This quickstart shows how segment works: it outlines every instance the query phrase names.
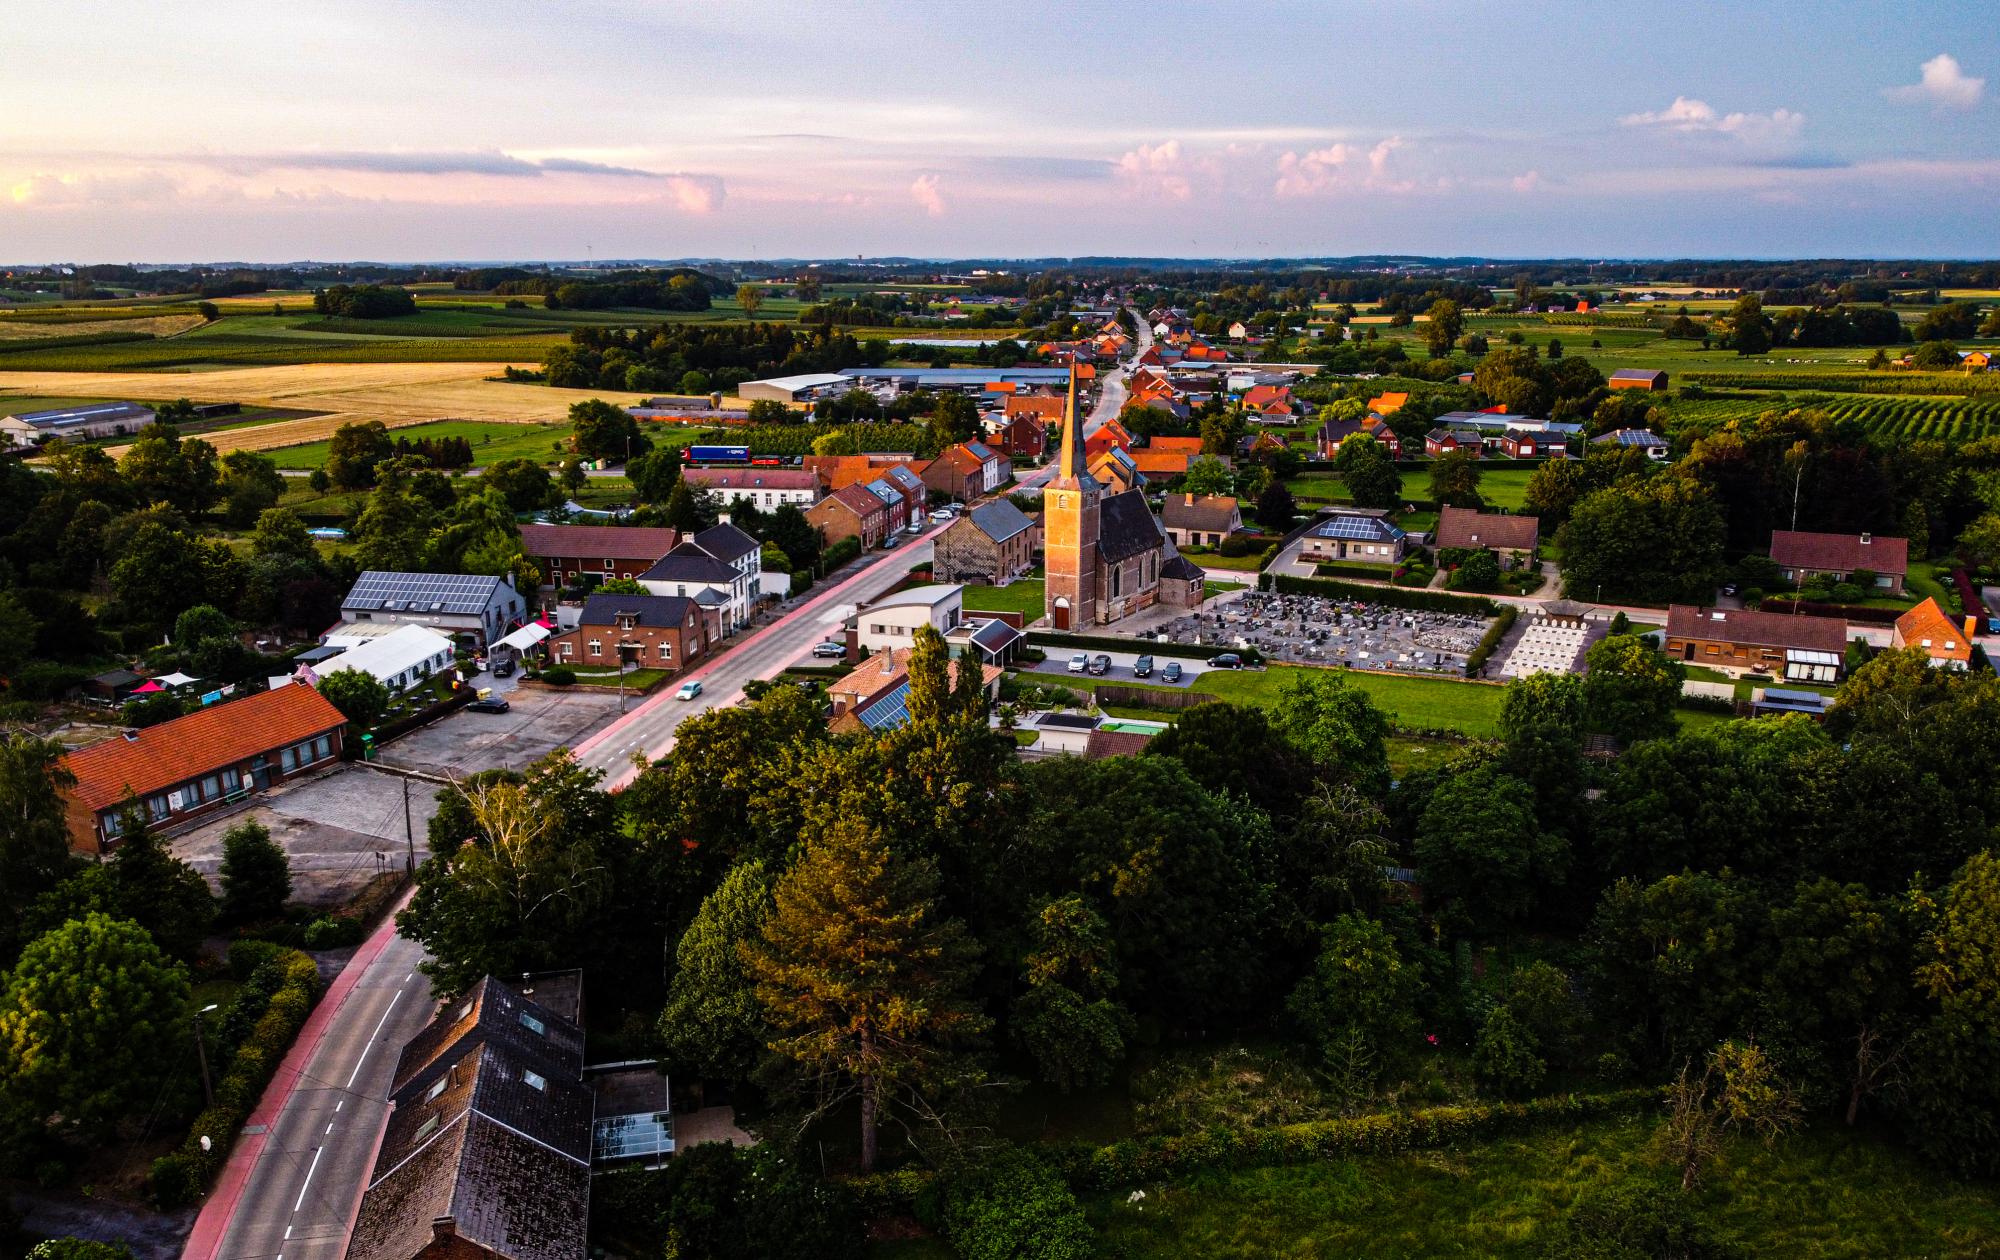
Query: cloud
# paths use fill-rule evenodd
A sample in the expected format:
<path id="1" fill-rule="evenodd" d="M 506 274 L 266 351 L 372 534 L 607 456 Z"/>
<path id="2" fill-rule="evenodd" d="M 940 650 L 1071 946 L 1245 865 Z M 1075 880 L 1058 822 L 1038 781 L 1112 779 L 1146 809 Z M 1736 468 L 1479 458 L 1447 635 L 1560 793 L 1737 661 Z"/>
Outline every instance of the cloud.
<path id="1" fill-rule="evenodd" d="M 1191 165 L 1183 158 L 1180 141 L 1170 140 L 1156 146 L 1142 143 L 1116 159 L 1115 168 L 1119 176 L 1135 185 L 1141 192 L 1150 192 L 1175 200 L 1187 200 L 1192 195 Z"/>
<path id="2" fill-rule="evenodd" d="M 1273 194 L 1281 199 L 1311 196 L 1346 188 L 1380 192 L 1402 193 L 1412 191 L 1417 185 L 1411 180 L 1392 178 L 1390 159 L 1395 152 L 1408 144 L 1400 135 L 1383 139 L 1364 151 L 1359 145 L 1340 142 L 1301 154 L 1289 150 L 1279 157 Z"/>
<path id="3" fill-rule="evenodd" d="M 468 174 L 512 178 L 537 178 L 550 174 L 575 174 L 619 178 L 661 178 L 662 173 L 559 156 L 530 161 L 499 150 L 466 151 L 302 151 L 217 157 L 203 156 L 191 160 L 237 173 L 251 173 L 277 169 L 424 176 Z"/>
<path id="4" fill-rule="evenodd" d="M 1511 179 L 1511 186 L 1514 191 L 1521 193 L 1530 193 L 1536 191 L 1541 187 L 1543 180 L 1538 170 L 1530 170 Z"/>
<path id="5" fill-rule="evenodd" d="M 176 197 L 180 191 L 178 183 L 168 176 L 152 171 L 137 171 L 124 174 L 84 175 L 37 172 L 11 185 L 7 193 L 14 204 L 33 207 L 75 207 L 141 204 Z"/>
<path id="6" fill-rule="evenodd" d="M 683 212 L 695 215 L 706 215 L 720 206 L 726 198 L 726 186 L 719 176 L 679 173 L 665 175 L 669 195 Z"/>
<path id="7" fill-rule="evenodd" d="M 913 180 L 909 188 L 910 194 L 930 217 L 941 217 L 945 212 L 945 203 L 939 191 L 939 177 L 935 174 L 923 174 Z"/>
<path id="8" fill-rule="evenodd" d="M 1803 131 L 1805 115 L 1782 107 L 1767 114 L 1743 112 L 1721 113 L 1703 100 L 1678 96 L 1666 110 L 1642 112 L 1626 115 L 1619 120 L 1622 125 L 1691 137 L 1708 136 L 1730 137 L 1749 149 L 1766 152 L 1784 150 L 1797 144 Z"/>
<path id="9" fill-rule="evenodd" d="M 1920 81 L 1914 84 L 1885 89 L 1884 95 L 1897 102 L 1927 104 L 1942 109 L 1968 110 L 1981 101 L 1986 80 L 1982 77 L 1967 76 L 1957 60 L 1948 54 L 1941 53 L 1922 64 Z"/>

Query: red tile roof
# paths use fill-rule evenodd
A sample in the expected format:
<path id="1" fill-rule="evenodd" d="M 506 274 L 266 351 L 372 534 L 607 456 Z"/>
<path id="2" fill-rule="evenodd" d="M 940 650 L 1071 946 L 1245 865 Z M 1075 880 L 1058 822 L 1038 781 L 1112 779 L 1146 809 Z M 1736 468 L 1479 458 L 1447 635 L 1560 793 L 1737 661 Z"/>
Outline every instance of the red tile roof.
<path id="1" fill-rule="evenodd" d="M 1907 571 L 1907 540 L 1902 538 L 1779 530 L 1772 533 L 1771 558 L 1782 566 L 1815 571 L 1850 572 L 1856 569 L 1866 569 L 1879 574 L 1904 575 Z"/>
<path id="2" fill-rule="evenodd" d="M 1716 609 L 1674 604 L 1668 609 L 1667 637 L 1827 652 L 1838 654 L 1845 652 L 1847 623 L 1841 619 L 1741 609 Z"/>
<path id="3" fill-rule="evenodd" d="M 204 708 L 191 714 L 137 731 L 133 737 L 118 736 L 67 754 L 63 763 L 76 779 L 72 798 L 94 813 L 131 798 L 172 787 L 261 754 L 341 727 L 346 719 L 315 688 L 294 684 Z"/>
<path id="4" fill-rule="evenodd" d="M 837 501 L 853 510 L 864 519 L 887 512 L 887 506 L 882 500 L 858 483 L 850 483 L 833 492 L 828 498 Z"/>
<path id="5" fill-rule="evenodd" d="M 534 557 L 581 558 L 655 561 L 673 549 L 679 540 L 678 532 L 670 528 L 579 525 L 523 524 L 520 529 L 524 554 Z"/>
<path id="6" fill-rule="evenodd" d="M 1144 751 L 1152 736 L 1135 732 L 1100 730 L 1092 730 L 1087 738 L 1084 756 L 1086 760 L 1097 760 L 1112 756 L 1135 755 Z"/>
<path id="7" fill-rule="evenodd" d="M 818 471 L 806 469 L 754 468 L 690 468 L 683 471 L 683 479 L 694 485 L 717 491 L 742 490 L 817 490 L 822 482 Z"/>
<path id="8" fill-rule="evenodd" d="M 1901 648 L 1922 647 L 1933 660 L 1967 662 L 1971 660 L 1972 639 L 1965 628 L 1945 614 L 1934 598 L 1928 597 L 1896 619 L 1894 630 L 1894 644 Z"/>
<path id="9" fill-rule="evenodd" d="M 1487 514 L 1468 509 L 1447 506 L 1442 509 L 1435 537 L 1436 546 L 1447 548 L 1482 548 L 1496 550 L 1533 550 L 1538 537 L 1538 518 L 1534 516 Z"/>

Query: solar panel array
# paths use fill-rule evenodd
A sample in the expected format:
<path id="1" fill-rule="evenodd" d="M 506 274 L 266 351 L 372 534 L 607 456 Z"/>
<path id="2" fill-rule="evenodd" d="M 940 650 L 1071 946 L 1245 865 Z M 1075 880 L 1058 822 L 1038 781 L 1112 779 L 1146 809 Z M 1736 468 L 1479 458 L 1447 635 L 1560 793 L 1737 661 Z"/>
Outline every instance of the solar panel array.
<path id="1" fill-rule="evenodd" d="M 342 604 L 351 609 L 474 614 L 484 612 L 501 580 L 495 576 L 377 571 L 362 572 Z"/>
<path id="2" fill-rule="evenodd" d="M 909 684 L 906 679 L 884 697 L 865 707 L 856 714 L 858 720 L 871 731 L 887 729 L 903 725 L 909 721 L 908 699 L 909 695 Z"/>
<path id="3" fill-rule="evenodd" d="M 593 1125 L 593 1162 L 599 1162 L 651 1157 L 672 1154 L 676 1148 L 670 1112 L 612 1117 L 595 1121 Z"/>
<path id="4" fill-rule="evenodd" d="M 1398 539 L 1404 537 L 1404 531 L 1399 527 L 1378 518 L 1361 516 L 1337 515 L 1315 528 L 1314 533 L 1321 537 L 1358 541 L 1373 541 Z"/>

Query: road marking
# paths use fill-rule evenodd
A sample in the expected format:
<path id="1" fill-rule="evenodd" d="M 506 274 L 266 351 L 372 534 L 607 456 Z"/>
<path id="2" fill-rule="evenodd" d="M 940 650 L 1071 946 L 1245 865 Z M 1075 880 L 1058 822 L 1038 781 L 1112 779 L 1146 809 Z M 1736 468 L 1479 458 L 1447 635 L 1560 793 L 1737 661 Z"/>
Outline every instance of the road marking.
<path id="1" fill-rule="evenodd" d="M 288 1225 L 285 1230 L 284 1237 L 283 1235 L 285 1241 L 289 1241 L 292 1231 L 292 1226 Z"/>
<path id="2" fill-rule="evenodd" d="M 316 1149 L 314 1157 L 306 1175 L 294 1207 L 294 1213 L 300 1210 L 320 1158 L 323 1153 L 324 1147 Z"/>
<path id="3" fill-rule="evenodd" d="M 330 1121 L 323 1133 L 326 1135 L 330 1135 L 333 1129 L 333 1122 Z"/>
<path id="4" fill-rule="evenodd" d="M 405 991 L 400 988 L 379 1021 L 362 1054 L 358 1059 L 344 1088 L 351 1088 L 361 1067 L 365 1062 L 378 1035 L 397 1002 Z"/>
<path id="5" fill-rule="evenodd" d="M 336 1102 L 335 1112 L 338 1113 L 344 1105 L 344 1099 Z"/>

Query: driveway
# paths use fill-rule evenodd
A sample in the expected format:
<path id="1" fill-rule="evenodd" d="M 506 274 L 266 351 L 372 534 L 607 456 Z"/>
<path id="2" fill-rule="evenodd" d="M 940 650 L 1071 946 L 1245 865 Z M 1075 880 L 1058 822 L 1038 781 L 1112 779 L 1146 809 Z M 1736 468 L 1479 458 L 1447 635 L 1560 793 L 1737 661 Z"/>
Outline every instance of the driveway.
<path id="1" fill-rule="evenodd" d="M 343 903 L 382 870 L 403 864 L 412 847 L 419 862 L 426 856 L 426 828 L 436 810 L 437 786 L 349 762 L 316 777 L 283 785 L 259 796 L 251 808 L 208 823 L 170 840 L 171 852 L 188 862 L 219 889 L 223 833 L 248 819 L 264 824 L 289 857 L 293 874 L 295 902 L 328 909 Z M 408 792 L 409 834 L 405 830 L 405 788 Z"/>
<path id="2" fill-rule="evenodd" d="M 461 710 L 392 742 L 377 755 L 383 765 L 444 777 L 463 777 L 481 770 L 496 768 L 519 770 L 557 748 L 573 746 L 619 716 L 618 690 L 579 686 L 560 691 L 539 688 L 514 688 L 504 694 L 512 708 L 503 714 Z M 494 685 L 489 675 L 480 675 L 474 686 Z M 627 694 L 627 707 L 637 706 L 644 697 Z M 514 683 L 516 679 L 497 680 L 502 687 Z"/>

